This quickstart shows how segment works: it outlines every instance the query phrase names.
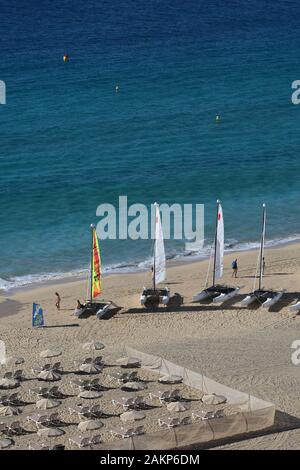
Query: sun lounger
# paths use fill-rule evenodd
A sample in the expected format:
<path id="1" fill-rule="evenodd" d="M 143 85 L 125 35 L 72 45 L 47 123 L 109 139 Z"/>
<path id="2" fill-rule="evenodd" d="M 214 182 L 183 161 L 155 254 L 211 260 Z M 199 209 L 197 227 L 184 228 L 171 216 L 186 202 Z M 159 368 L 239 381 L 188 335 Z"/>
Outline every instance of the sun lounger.
<path id="1" fill-rule="evenodd" d="M 191 418 L 190 416 L 187 416 L 183 417 L 180 421 L 180 426 L 182 425 L 186 425 L 191 424 Z"/>
<path id="2" fill-rule="evenodd" d="M 164 391 L 151 392 L 149 395 L 149 396 L 151 400 L 156 399 L 158 399 L 162 404 L 167 400 L 169 399 L 171 395 L 171 391 L 169 390 L 166 390 Z"/>
<path id="3" fill-rule="evenodd" d="M 7 398 L 7 404 L 13 406 L 18 406 L 18 405 L 20 402 L 20 398 L 18 393 L 11 393 Z"/>
<path id="4" fill-rule="evenodd" d="M 28 416 L 26 417 L 27 421 L 31 421 L 35 423 L 37 426 L 40 425 L 47 425 L 48 415 L 43 415 L 39 413 L 36 413 Z"/>
<path id="5" fill-rule="evenodd" d="M 222 409 L 220 409 L 216 411 L 205 411 L 201 410 L 197 412 L 193 412 L 192 414 L 192 418 L 195 420 L 199 419 L 204 420 L 218 418 L 220 418 L 224 416 L 224 410 Z"/>
<path id="6" fill-rule="evenodd" d="M 74 444 L 78 446 L 79 448 L 86 447 L 90 445 L 90 438 L 81 436 L 75 436 L 71 438 L 69 438 L 69 441 L 71 445 Z"/>
<path id="7" fill-rule="evenodd" d="M 23 370 L 19 369 L 17 370 L 13 373 L 12 379 L 16 380 L 20 381 L 24 379 Z"/>
<path id="8" fill-rule="evenodd" d="M 8 424 L 8 434 L 21 435 L 25 433 L 23 432 L 26 432 L 22 426 L 21 425 L 20 421 L 15 421 Z"/>
<path id="9" fill-rule="evenodd" d="M 133 434 L 134 435 L 139 435 L 144 434 L 145 430 L 144 432 L 144 426 L 138 426 L 134 429 Z"/>
<path id="10" fill-rule="evenodd" d="M 101 443 L 101 436 L 99 435 L 94 435 L 96 436 L 92 436 L 89 440 L 89 444 L 90 446 L 97 445 Z"/>
<path id="11" fill-rule="evenodd" d="M 137 409 L 142 408 L 146 405 L 145 398 L 141 396 L 139 396 L 133 399 L 134 400 L 133 403 L 133 407 Z"/>
<path id="12" fill-rule="evenodd" d="M 43 450 L 51 450 L 50 446 L 44 443 L 30 443 L 28 446 L 28 450 L 38 451 Z"/>
<path id="13" fill-rule="evenodd" d="M 0 425 L 0 433 L 4 433 L 3 434 L 7 433 L 8 430 L 7 423 L 5 423 L 1 422 Z"/>
<path id="14" fill-rule="evenodd" d="M 112 401 L 113 405 L 121 405 L 125 411 L 129 409 L 130 407 L 134 407 L 134 404 L 135 398 L 127 398 L 123 397 L 120 399 L 113 399 Z"/>
<path id="15" fill-rule="evenodd" d="M 5 375 L 4 373 L 3 378 L 12 379 L 13 377 L 13 373 L 11 372 L 5 372 Z"/>
<path id="16" fill-rule="evenodd" d="M 180 425 L 181 421 L 180 418 L 176 418 L 169 417 L 165 418 L 159 418 L 158 421 L 159 426 L 163 427 L 172 428 Z"/>
<path id="17" fill-rule="evenodd" d="M 179 389 L 175 389 L 170 392 L 170 394 L 169 399 L 172 400 L 177 400 L 181 398 L 181 391 Z"/>
<path id="18" fill-rule="evenodd" d="M 4 406 L 8 403 L 7 402 L 8 395 L 4 395 L 0 397 L 0 404 Z"/>
<path id="19" fill-rule="evenodd" d="M 117 429 L 111 429 L 110 431 L 112 435 L 112 436 L 122 438 L 128 438 L 134 435 L 134 428 L 127 428 L 121 427 Z"/>

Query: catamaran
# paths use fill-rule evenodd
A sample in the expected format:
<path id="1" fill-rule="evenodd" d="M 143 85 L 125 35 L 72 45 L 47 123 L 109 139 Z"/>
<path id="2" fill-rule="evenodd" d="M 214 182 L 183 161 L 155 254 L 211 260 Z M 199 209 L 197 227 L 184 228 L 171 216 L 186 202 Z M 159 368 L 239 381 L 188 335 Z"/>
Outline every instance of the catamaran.
<path id="1" fill-rule="evenodd" d="M 265 243 L 266 221 L 266 204 L 263 204 L 262 209 L 263 209 L 262 220 L 262 227 L 260 247 L 259 254 L 259 285 L 257 290 L 255 290 L 250 294 L 245 297 L 241 302 L 241 306 L 247 306 L 251 304 L 255 301 L 261 302 L 263 308 L 268 308 L 275 304 L 275 303 L 279 301 L 285 291 L 281 291 L 277 292 L 272 290 L 267 290 L 263 289 L 264 262 L 264 249 Z M 256 281 L 256 275 L 255 278 Z"/>
<path id="2" fill-rule="evenodd" d="M 221 204 L 219 200 L 217 201 L 216 224 L 214 246 L 214 259 L 213 272 L 212 285 L 211 287 L 207 287 L 193 297 L 193 302 L 197 302 L 212 298 L 214 303 L 221 303 L 237 295 L 241 288 L 239 287 L 232 287 L 220 284 L 216 284 L 216 280 L 221 279 L 223 274 L 224 239 L 224 227 L 223 212 Z M 208 275 L 209 273 L 209 266 L 208 268 Z"/>
<path id="3" fill-rule="evenodd" d="M 152 288 L 148 288 L 144 287 L 140 299 L 141 304 L 147 308 L 157 308 L 159 304 L 168 305 L 170 298 L 170 291 L 168 287 L 161 288 L 157 288 L 157 285 L 163 282 L 166 276 L 166 258 L 165 254 L 163 233 L 160 215 L 159 205 L 154 202 L 155 212 L 155 235 L 154 248 L 152 272 L 152 280 L 153 284 Z"/>
<path id="4" fill-rule="evenodd" d="M 80 308 L 75 310 L 75 315 L 79 318 L 86 318 L 92 315 L 96 315 L 100 319 L 105 319 L 118 312 L 121 308 L 111 301 L 107 302 L 94 301 L 102 293 L 101 282 L 101 262 L 99 245 L 95 226 L 91 224 L 91 234 L 92 238 L 91 243 L 91 252 L 90 275 L 89 283 L 90 297 L 88 301 Z"/>

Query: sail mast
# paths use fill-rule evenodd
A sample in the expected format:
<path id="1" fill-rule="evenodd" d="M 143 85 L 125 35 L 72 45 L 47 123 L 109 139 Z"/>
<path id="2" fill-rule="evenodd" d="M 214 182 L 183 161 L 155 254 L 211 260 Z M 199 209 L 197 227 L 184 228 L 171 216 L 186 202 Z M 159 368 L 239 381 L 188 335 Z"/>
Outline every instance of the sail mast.
<path id="1" fill-rule="evenodd" d="M 154 205 L 155 211 L 155 237 L 153 249 L 153 274 L 153 289 L 155 292 L 156 286 L 155 278 L 156 264 L 155 260 L 156 256 L 156 233 L 157 215 L 156 211 L 157 212 L 156 208 L 157 204 L 155 201 Z"/>
<path id="2" fill-rule="evenodd" d="M 263 208 L 262 227 L 261 241 L 260 252 L 260 266 L 259 285 L 259 290 L 263 289 L 262 288 L 263 274 L 263 262 L 264 250 L 265 236 L 266 216 L 266 204 L 263 204 Z"/>
<path id="3" fill-rule="evenodd" d="M 219 206 L 220 202 L 221 201 L 217 200 L 216 221 L 215 230 L 214 251 L 214 257 L 213 274 L 213 287 L 215 284 L 216 264 L 216 259 L 217 241 L 218 221 Z"/>
<path id="4" fill-rule="evenodd" d="M 93 278 L 92 280 L 93 272 L 93 237 L 94 233 L 93 232 L 95 226 L 92 223 L 91 226 L 91 261 L 90 278 L 90 294 L 91 304 L 93 300 Z"/>

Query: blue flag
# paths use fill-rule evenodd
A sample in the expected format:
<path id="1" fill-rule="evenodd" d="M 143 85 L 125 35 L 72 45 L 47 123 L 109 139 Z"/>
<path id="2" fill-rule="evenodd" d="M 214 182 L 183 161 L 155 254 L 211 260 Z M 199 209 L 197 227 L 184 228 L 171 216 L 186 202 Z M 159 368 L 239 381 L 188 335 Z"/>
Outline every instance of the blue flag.
<path id="1" fill-rule="evenodd" d="M 44 326 L 44 323 L 43 310 L 40 305 L 41 304 L 33 303 L 32 320 L 32 326 L 35 327 Z"/>

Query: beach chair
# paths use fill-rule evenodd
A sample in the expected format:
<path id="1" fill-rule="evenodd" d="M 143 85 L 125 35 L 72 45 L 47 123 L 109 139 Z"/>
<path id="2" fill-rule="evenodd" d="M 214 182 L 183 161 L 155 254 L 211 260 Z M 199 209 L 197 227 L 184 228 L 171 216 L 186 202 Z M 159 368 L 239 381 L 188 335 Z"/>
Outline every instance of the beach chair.
<path id="1" fill-rule="evenodd" d="M 171 392 L 170 390 L 166 390 L 164 391 L 150 392 L 149 396 L 150 398 L 150 400 L 157 399 L 159 400 L 161 404 L 164 404 L 166 400 L 167 400 L 170 398 Z"/>
<path id="2" fill-rule="evenodd" d="M 53 371 L 61 373 L 62 371 L 62 369 L 61 362 L 57 362 L 53 364 L 51 368 Z"/>
<path id="3" fill-rule="evenodd" d="M 111 433 L 113 437 L 117 437 L 125 439 L 126 438 L 128 438 L 134 435 L 134 428 L 127 428 L 122 427 L 115 429 L 111 429 L 110 432 Z"/>
<path id="4" fill-rule="evenodd" d="M 102 356 L 98 356 L 94 358 L 93 361 L 95 364 L 101 364 L 104 362 L 102 361 L 103 357 Z"/>
<path id="5" fill-rule="evenodd" d="M 60 418 L 59 413 L 55 412 L 56 413 L 52 413 L 47 416 L 47 425 L 50 426 L 57 426 L 61 425 L 62 422 Z"/>
<path id="6" fill-rule="evenodd" d="M 130 408 L 134 407 L 134 404 L 135 398 L 127 398 L 123 397 L 120 399 L 114 399 L 113 398 L 112 403 L 115 407 L 117 405 L 121 405 L 125 411 L 129 409 Z"/>
<path id="7" fill-rule="evenodd" d="M 205 420 L 214 418 L 215 412 L 213 411 L 209 411 L 199 410 L 201 411 L 193 412 L 192 415 L 192 419 L 195 420 L 202 419 L 200 420 Z"/>
<path id="8" fill-rule="evenodd" d="M 38 451 L 43 450 L 50 450 L 50 446 L 44 443 L 29 443 L 28 448 L 28 450 Z"/>
<path id="9" fill-rule="evenodd" d="M 34 394 L 35 394 L 39 397 L 48 397 L 49 389 L 46 387 L 38 387 L 40 388 L 30 389 L 29 390 L 29 395 Z"/>
<path id="10" fill-rule="evenodd" d="M 191 418 L 190 416 L 186 416 L 182 418 L 181 417 L 180 424 L 181 425 L 186 425 L 191 424 Z"/>
<path id="11" fill-rule="evenodd" d="M 43 425 L 47 425 L 48 415 L 41 415 L 40 413 L 37 413 L 27 416 L 27 421 L 32 421 L 36 426 Z"/>
<path id="12" fill-rule="evenodd" d="M 17 435 L 21 435 L 25 433 L 26 432 L 22 426 L 21 425 L 20 421 L 15 421 L 8 424 L 8 433 L 10 434 Z"/>
<path id="13" fill-rule="evenodd" d="M 90 446 L 97 445 L 101 443 L 101 436 L 99 435 L 94 435 L 96 436 L 92 436 L 89 440 L 89 444 Z"/>
<path id="14" fill-rule="evenodd" d="M 0 425 L 0 433 L 3 434 L 7 434 L 8 429 L 7 424 L 8 423 L 5 423 L 1 422 Z"/>
<path id="15" fill-rule="evenodd" d="M 83 364 L 91 364 L 93 362 L 93 358 L 89 357 L 89 358 L 84 359 Z"/>
<path id="16" fill-rule="evenodd" d="M 13 379 L 19 381 L 24 380 L 23 370 L 20 369 L 16 370 L 13 374 Z"/>
<path id="17" fill-rule="evenodd" d="M 170 398 L 170 400 L 174 400 L 176 401 L 182 398 L 182 395 L 180 390 L 179 389 L 175 389 L 170 392 L 169 400 Z"/>
<path id="18" fill-rule="evenodd" d="M 214 414 L 214 418 L 221 418 L 225 416 L 224 414 L 224 410 L 222 409 L 218 409 L 220 410 L 216 410 Z"/>
<path id="19" fill-rule="evenodd" d="M 169 417 L 167 418 L 159 418 L 158 421 L 159 426 L 163 427 L 172 428 L 180 425 L 180 418 L 174 417 Z"/>
<path id="20" fill-rule="evenodd" d="M 88 437 L 79 436 L 75 436 L 71 438 L 69 438 L 69 441 L 71 445 L 75 444 L 76 445 L 80 448 L 89 446 L 90 444 L 90 438 Z"/>
<path id="21" fill-rule="evenodd" d="M 133 399 L 133 406 L 135 409 L 144 408 L 146 404 L 145 399 L 143 396 L 139 396 Z"/>
<path id="22" fill-rule="evenodd" d="M 95 404 L 97 405 L 93 405 L 89 408 L 89 412 L 92 418 L 96 418 L 103 414 L 102 410 L 100 409 L 100 405 Z"/>
<path id="23" fill-rule="evenodd" d="M 58 386 L 53 386 L 49 388 L 47 393 L 49 398 L 61 398 L 62 394 L 60 391 Z"/>
<path id="24" fill-rule="evenodd" d="M 140 425 L 142 426 L 138 426 L 134 429 L 133 434 L 134 435 L 141 435 L 145 433 L 144 428 L 144 426 Z"/>
<path id="25" fill-rule="evenodd" d="M 8 403 L 7 402 L 8 395 L 4 395 L 0 397 L 0 404 L 4 406 Z"/>
<path id="26" fill-rule="evenodd" d="M 12 379 L 13 377 L 13 373 L 11 372 L 5 372 L 5 375 L 4 373 L 3 378 Z"/>
<path id="27" fill-rule="evenodd" d="M 18 406 L 18 405 L 20 402 L 20 398 L 18 393 L 11 393 L 7 398 L 7 403 L 12 406 Z"/>

